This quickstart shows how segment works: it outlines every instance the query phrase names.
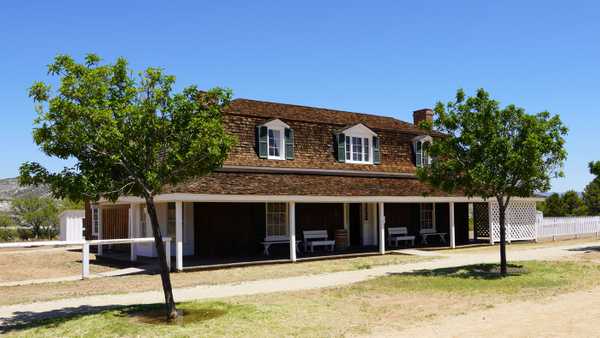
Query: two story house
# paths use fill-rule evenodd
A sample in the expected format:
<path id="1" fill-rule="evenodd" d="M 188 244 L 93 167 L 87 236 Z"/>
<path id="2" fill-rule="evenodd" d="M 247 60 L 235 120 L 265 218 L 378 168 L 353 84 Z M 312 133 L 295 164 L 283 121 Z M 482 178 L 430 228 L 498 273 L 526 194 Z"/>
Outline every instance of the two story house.
<path id="1" fill-rule="evenodd" d="M 428 145 L 439 136 L 416 127 L 420 121 L 432 119 L 431 109 L 415 110 L 413 124 L 389 117 L 286 104 L 235 98 L 224 116 L 224 123 L 228 132 L 237 135 L 239 141 L 221 168 L 211 174 L 169 187 L 156 199 L 162 235 L 171 237 L 175 243 L 172 247 L 177 269 L 183 269 L 184 256 L 213 260 L 284 254 L 294 261 L 299 257 L 309 255 L 306 251 L 307 234 L 320 234 L 322 243 L 338 250 L 374 250 L 384 253 L 390 228 L 404 228 L 408 237 L 414 236 L 417 243 L 447 243 L 452 247 L 469 241 L 469 203 L 479 203 L 487 208 L 479 214 L 486 222 L 493 219 L 491 202 L 443 193 L 420 182 L 416 177 L 416 167 L 429 164 Z M 122 197 L 115 204 L 104 202 L 86 206 L 86 220 L 87 238 L 103 238 L 151 237 L 150 223 L 142 200 L 134 197 Z M 154 244 L 132 244 L 131 256 L 155 256 Z M 521 199 L 528 209 L 535 208 L 535 200 Z M 486 224 L 483 232 L 492 233 L 492 228 Z"/>

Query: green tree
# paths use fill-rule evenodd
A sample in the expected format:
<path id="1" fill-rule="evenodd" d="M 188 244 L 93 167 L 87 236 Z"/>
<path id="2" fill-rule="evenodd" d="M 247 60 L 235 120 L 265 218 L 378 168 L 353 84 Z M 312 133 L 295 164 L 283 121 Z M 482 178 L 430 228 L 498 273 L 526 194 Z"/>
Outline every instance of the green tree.
<path id="1" fill-rule="evenodd" d="M 204 92 L 191 85 L 179 93 L 173 93 L 174 76 L 165 75 L 162 69 L 150 68 L 134 75 L 125 59 L 119 57 L 114 64 L 101 64 L 99 56 L 88 54 L 82 64 L 68 56 L 60 54 L 48 68 L 49 74 L 59 78 L 58 90 L 54 91 L 45 83 L 37 82 L 30 89 L 29 94 L 37 104 L 38 115 L 33 134 L 35 143 L 49 156 L 75 160 L 74 166 L 55 173 L 50 172 L 37 163 L 24 163 L 20 169 L 21 184 L 47 184 L 55 197 L 78 201 L 83 199 L 116 201 L 122 195 L 139 196 L 145 201 L 150 218 L 161 270 L 161 276 L 168 320 L 174 319 L 177 315 L 154 199 L 166 185 L 173 185 L 193 177 L 206 174 L 221 166 L 235 140 L 223 129 L 222 112 L 231 100 L 231 91 L 217 88 Z"/>
<path id="2" fill-rule="evenodd" d="M 0 227 L 6 228 L 7 227 L 14 227 L 16 224 L 13 218 L 8 213 L 4 212 L 0 212 Z"/>
<path id="3" fill-rule="evenodd" d="M 550 178 L 562 175 L 562 164 L 566 156 L 563 137 L 568 132 L 558 116 L 552 116 L 547 112 L 542 112 L 535 115 L 526 114 L 525 109 L 510 105 L 500 109 L 499 102 L 492 99 L 485 90 L 479 89 L 475 96 L 466 98 L 463 90 L 458 90 L 455 101 L 445 104 L 439 102 L 435 108 L 434 126 L 436 130 L 447 135 L 436 138 L 430 150 L 434 162 L 429 166 L 418 170 L 419 178 L 442 190 L 449 192 L 459 190 L 468 196 L 480 196 L 485 199 L 492 198 L 498 203 L 500 232 L 500 271 L 503 276 L 507 274 L 505 213 L 512 197 L 528 197 L 537 191 L 547 191 L 550 187 Z"/>
<path id="4" fill-rule="evenodd" d="M 589 165 L 590 173 L 596 176 L 585 188 L 583 194 L 583 199 L 588 211 L 589 215 L 600 215 L 600 160 L 595 162 L 590 162 Z"/>
<path id="5" fill-rule="evenodd" d="M 55 200 L 49 197 L 31 196 L 16 198 L 11 201 L 11 207 L 19 225 L 30 229 L 33 237 L 37 239 L 41 238 L 50 239 L 56 236 L 58 232 L 58 206 Z"/>
<path id="6" fill-rule="evenodd" d="M 579 196 L 577 192 L 571 190 L 564 193 L 561 197 L 563 209 L 563 216 L 582 216 L 587 214 L 587 209 L 583 201 Z"/>
<path id="7" fill-rule="evenodd" d="M 564 216 L 564 208 L 562 204 L 562 199 L 560 194 L 556 193 L 553 193 L 549 196 L 548 196 L 544 202 L 542 210 L 544 216 L 551 217 L 557 217 Z"/>

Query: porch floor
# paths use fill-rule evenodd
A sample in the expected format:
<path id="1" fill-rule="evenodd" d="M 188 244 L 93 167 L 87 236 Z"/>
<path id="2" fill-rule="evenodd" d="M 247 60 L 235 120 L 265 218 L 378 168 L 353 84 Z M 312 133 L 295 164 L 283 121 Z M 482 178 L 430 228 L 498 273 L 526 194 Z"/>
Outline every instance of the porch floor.
<path id="1" fill-rule="evenodd" d="M 248 256 L 225 258 L 208 258 L 196 256 L 183 256 L 183 271 L 208 270 L 248 266 L 257 265 L 290 263 L 289 255 L 285 254 L 266 256 L 260 254 L 252 256 Z M 362 247 L 350 248 L 342 250 L 336 250 L 332 252 L 321 250 L 311 253 L 299 253 L 297 260 L 298 262 L 333 259 L 339 259 L 379 255 L 378 246 Z M 451 247 L 446 244 L 441 244 L 435 245 L 429 244 L 423 245 L 418 243 L 414 246 L 386 247 L 386 253 L 407 254 L 401 252 L 405 249 L 413 249 L 425 251 L 447 250 Z M 107 251 L 102 257 L 110 261 L 129 261 L 129 252 Z M 156 258 L 139 256 L 137 262 L 130 262 L 135 266 L 150 266 L 156 263 Z M 480 240 L 458 245 L 455 248 L 466 248 L 484 246 L 490 246 L 488 241 Z M 171 255 L 172 266 L 175 266 L 175 257 Z"/>

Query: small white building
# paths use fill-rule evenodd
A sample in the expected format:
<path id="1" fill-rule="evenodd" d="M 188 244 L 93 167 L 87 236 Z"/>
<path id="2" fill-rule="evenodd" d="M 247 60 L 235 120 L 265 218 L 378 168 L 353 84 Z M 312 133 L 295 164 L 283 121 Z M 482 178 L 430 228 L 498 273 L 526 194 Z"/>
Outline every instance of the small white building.
<path id="1" fill-rule="evenodd" d="M 84 240 L 83 230 L 83 220 L 85 216 L 84 210 L 66 210 L 59 214 L 60 224 L 60 241 L 67 241 L 78 242 Z"/>

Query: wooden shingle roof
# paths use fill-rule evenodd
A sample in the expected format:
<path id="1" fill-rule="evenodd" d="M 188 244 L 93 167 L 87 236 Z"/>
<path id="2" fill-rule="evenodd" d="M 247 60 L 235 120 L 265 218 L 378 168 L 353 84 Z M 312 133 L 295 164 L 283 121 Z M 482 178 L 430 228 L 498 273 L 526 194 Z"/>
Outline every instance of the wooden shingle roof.
<path id="1" fill-rule="evenodd" d="M 391 117 L 323 108 L 272 102 L 252 100 L 239 98 L 232 101 L 227 114 L 229 114 L 267 118 L 278 118 L 291 121 L 297 121 L 337 125 L 341 127 L 351 126 L 361 123 L 372 129 L 380 129 L 402 131 L 423 135 L 424 131 L 410 123 Z"/>

